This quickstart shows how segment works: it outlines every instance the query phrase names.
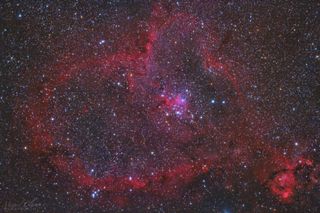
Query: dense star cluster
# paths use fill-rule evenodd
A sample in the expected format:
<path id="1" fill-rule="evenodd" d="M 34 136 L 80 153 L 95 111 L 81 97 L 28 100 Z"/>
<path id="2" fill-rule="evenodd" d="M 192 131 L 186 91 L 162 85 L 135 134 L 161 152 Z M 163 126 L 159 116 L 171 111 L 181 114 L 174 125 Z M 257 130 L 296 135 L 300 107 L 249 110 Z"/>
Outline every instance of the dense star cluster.
<path id="1" fill-rule="evenodd" d="M 320 3 L 316 1 L 97 1 L 5 1 L 0 4 L 1 63 L 0 78 L 0 210 L 6 212 L 254 212 L 320 212 L 320 72 L 319 67 Z"/>

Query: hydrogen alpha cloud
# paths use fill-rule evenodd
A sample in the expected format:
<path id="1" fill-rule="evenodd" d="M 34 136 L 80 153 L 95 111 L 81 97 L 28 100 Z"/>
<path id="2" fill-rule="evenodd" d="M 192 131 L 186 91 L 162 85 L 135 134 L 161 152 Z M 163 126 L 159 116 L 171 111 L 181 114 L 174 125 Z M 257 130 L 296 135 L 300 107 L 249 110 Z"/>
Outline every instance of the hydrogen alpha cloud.
<path id="1" fill-rule="evenodd" d="M 1 54 L 1 158 L 0 193 L 3 211 L 64 212 L 307 212 L 320 212 L 319 193 L 319 136 L 320 131 L 319 86 L 319 2 L 290 2 L 154 1 L 108 1 L 59 3 L 60 2 L 5 2 L 1 7 L 1 33 L 4 50 Z"/>

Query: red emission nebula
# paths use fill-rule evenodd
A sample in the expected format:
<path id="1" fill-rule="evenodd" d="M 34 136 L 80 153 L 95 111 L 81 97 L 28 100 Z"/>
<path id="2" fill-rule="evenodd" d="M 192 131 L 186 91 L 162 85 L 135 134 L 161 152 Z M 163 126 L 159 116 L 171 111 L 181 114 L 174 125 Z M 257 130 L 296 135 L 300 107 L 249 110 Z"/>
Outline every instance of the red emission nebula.
<path id="1" fill-rule="evenodd" d="M 242 179 L 249 179 L 264 189 L 266 194 L 278 202 L 290 204 L 294 202 L 298 193 L 311 190 L 318 184 L 319 166 L 312 158 L 303 152 L 303 144 L 298 149 L 288 148 L 285 154 L 271 146 L 261 133 L 271 128 L 270 121 L 261 119 L 253 111 L 254 106 L 245 98 L 246 86 L 240 83 L 250 78 L 239 64 L 216 55 L 216 48 L 222 40 L 215 33 L 213 27 L 203 28 L 199 18 L 186 12 L 182 13 L 171 13 L 156 4 L 148 20 L 148 30 L 138 38 L 143 48 L 122 48 L 119 41 L 119 51 L 99 56 L 88 57 L 84 60 L 65 58 L 53 66 L 50 74 L 51 78 L 46 82 L 37 84 L 30 88 L 28 98 L 16 112 L 23 121 L 23 127 L 30 140 L 27 146 L 37 163 L 40 159 L 47 159 L 43 164 L 43 169 L 51 169 L 58 172 L 60 177 L 69 181 L 65 188 L 73 192 L 75 200 L 79 194 L 88 195 L 81 202 L 99 204 L 109 202 L 113 205 L 124 207 L 132 205 L 143 200 L 179 200 L 192 183 L 205 176 L 211 176 L 227 191 L 233 191 Z M 193 194 L 193 202 L 199 202 L 203 196 L 195 190 Z M 135 40 L 132 35 L 127 35 L 123 44 Z M 60 181 L 55 177 L 45 177 L 51 180 Z M 243 195 L 251 194 L 243 189 Z"/>

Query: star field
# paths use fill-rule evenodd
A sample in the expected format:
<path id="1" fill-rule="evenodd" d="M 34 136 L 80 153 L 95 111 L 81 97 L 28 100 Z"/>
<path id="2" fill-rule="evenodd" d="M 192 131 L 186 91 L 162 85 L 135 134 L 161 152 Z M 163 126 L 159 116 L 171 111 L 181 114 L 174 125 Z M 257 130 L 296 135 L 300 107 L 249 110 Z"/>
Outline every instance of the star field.
<path id="1" fill-rule="evenodd" d="M 6 212 L 234 212 L 320 212 L 320 206 L 320 81 L 319 68 L 320 4 L 316 1 L 99 1 L 5 1 L 0 4 L 1 63 L 0 82 L 0 210 Z"/>

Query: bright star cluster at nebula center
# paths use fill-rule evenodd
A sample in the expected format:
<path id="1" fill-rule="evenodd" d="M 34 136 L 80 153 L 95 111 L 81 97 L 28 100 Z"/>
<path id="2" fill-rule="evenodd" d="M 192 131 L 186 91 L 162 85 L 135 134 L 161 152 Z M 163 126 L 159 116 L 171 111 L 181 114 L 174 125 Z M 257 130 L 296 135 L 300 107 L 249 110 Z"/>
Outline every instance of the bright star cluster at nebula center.
<path id="1" fill-rule="evenodd" d="M 0 196 L 5 211 L 61 212 L 286 212 L 319 212 L 320 139 L 319 54 L 319 3 L 287 2 L 225 1 L 137 1 L 53 2 L 39 3 L 7 2 L 1 7 L 1 33 L 5 51 L 1 56 L 1 122 L 5 125 L 1 127 Z"/>

